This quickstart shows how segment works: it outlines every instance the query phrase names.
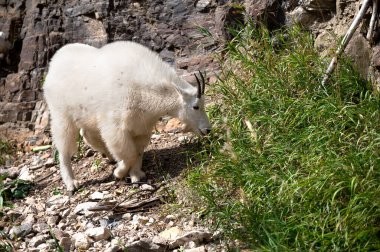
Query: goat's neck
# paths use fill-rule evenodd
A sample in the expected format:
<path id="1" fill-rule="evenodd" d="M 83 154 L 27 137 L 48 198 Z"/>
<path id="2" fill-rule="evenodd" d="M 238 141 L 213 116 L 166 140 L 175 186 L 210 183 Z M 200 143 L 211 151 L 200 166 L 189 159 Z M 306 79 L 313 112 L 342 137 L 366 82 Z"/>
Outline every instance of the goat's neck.
<path id="1" fill-rule="evenodd" d="M 174 117 L 178 117 L 180 113 L 181 109 L 182 111 L 186 105 L 185 97 L 194 97 L 197 91 L 197 89 L 185 81 L 181 79 L 177 79 L 177 82 L 179 86 L 180 87 L 174 88 L 173 92 L 171 92 L 171 96 L 172 96 L 171 100 L 173 103 L 173 109 L 169 115 Z"/>
<path id="2" fill-rule="evenodd" d="M 160 110 L 164 112 L 162 116 L 164 115 L 168 115 L 173 117 L 177 117 L 178 115 L 179 110 L 181 109 L 182 103 L 182 99 L 179 94 L 175 91 L 173 89 L 173 91 L 168 93 L 167 96 L 163 97 L 161 104 L 158 105 L 163 109 Z"/>
<path id="3" fill-rule="evenodd" d="M 181 98 L 177 91 L 176 91 L 174 87 L 165 87 L 157 91 L 154 96 L 150 96 L 145 100 L 146 104 L 145 107 L 149 108 L 149 111 L 151 111 L 155 117 L 159 118 L 160 117 L 168 115 L 171 116 L 176 117 L 180 108 L 181 102 Z"/>
<path id="4" fill-rule="evenodd" d="M 156 103 L 156 111 L 160 113 L 159 117 L 167 115 L 174 117 L 178 117 L 180 111 L 183 107 L 185 102 L 177 87 L 173 86 L 165 86 L 160 92 L 159 99 Z M 193 86 L 184 81 L 180 79 L 176 79 L 177 83 L 180 83 L 182 92 L 185 92 L 185 95 L 191 96 L 195 94 L 196 90 Z"/>

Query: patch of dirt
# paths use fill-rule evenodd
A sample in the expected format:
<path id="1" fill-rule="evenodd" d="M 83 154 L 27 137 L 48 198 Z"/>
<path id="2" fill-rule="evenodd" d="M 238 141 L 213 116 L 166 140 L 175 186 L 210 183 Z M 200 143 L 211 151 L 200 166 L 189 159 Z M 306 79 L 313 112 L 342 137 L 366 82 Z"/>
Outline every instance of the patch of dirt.
<path id="1" fill-rule="evenodd" d="M 25 173 L 18 176 L 28 177 L 36 183 L 26 199 L 14 201 L 14 208 L 5 207 L 0 225 L 3 229 L 3 239 L 13 244 L 16 251 L 51 251 L 59 247 L 65 251 L 121 251 L 126 248 L 130 251 L 175 251 L 179 249 L 186 251 L 223 251 L 225 246 L 220 243 L 219 234 L 212 232 L 200 224 L 195 215 L 188 209 L 180 208 L 168 211 L 167 202 L 175 203 L 175 185 L 180 175 L 187 167 L 188 156 L 195 152 L 198 146 L 193 135 L 189 133 L 178 133 L 179 122 L 173 119 L 168 122 L 162 122 L 158 124 L 144 155 L 143 168 L 147 176 L 146 181 L 136 184 L 131 184 L 129 178 L 119 181 L 112 176 L 116 165 L 100 154 L 81 144 L 79 153 L 73 159 L 72 163 L 76 179 L 80 181 L 80 188 L 73 196 L 68 197 L 59 172 L 59 167 L 55 162 L 54 153 L 52 149 L 35 153 L 31 152 L 21 155 L 12 165 Z M 100 232 L 99 237 L 90 232 Z M 26 231 L 20 231 L 23 227 Z"/>

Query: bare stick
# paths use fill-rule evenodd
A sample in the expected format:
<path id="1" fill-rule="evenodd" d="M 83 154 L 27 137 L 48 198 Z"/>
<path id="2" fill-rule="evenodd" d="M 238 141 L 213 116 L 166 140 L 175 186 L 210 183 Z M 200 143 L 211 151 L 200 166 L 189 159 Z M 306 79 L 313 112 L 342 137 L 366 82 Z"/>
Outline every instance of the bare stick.
<path id="1" fill-rule="evenodd" d="M 334 70 L 337 64 L 338 60 L 348 44 L 348 43 L 351 39 L 359 24 L 369 7 L 369 5 L 372 0 L 364 0 L 364 1 L 357 15 L 354 19 L 352 23 L 347 32 L 343 38 L 341 43 L 338 48 L 335 54 L 335 55 L 331 61 L 322 81 L 322 85 L 324 86 L 327 82 L 331 74 Z"/>
<path id="2" fill-rule="evenodd" d="M 129 199 L 132 199 L 132 197 L 138 194 L 146 192 L 153 193 L 160 189 L 166 183 L 161 183 L 154 188 L 152 189 L 145 189 L 134 192 L 128 195 L 125 199 L 120 202 L 116 203 L 107 203 L 109 202 L 100 203 L 96 206 L 88 209 L 88 210 L 93 211 L 100 211 L 107 210 L 116 211 L 121 208 L 123 209 L 127 206 L 121 206 L 122 203 Z M 153 198 L 153 200 L 144 201 L 140 202 L 142 205 L 133 205 L 129 206 L 129 207 L 134 209 L 142 206 L 147 203 L 149 203 L 153 201 L 157 201 L 160 196 L 156 199 L 157 196 Z M 104 216 L 108 213 L 106 213 L 102 215 Z"/>
<path id="3" fill-rule="evenodd" d="M 372 10 L 372 14 L 371 18 L 367 35 L 367 40 L 371 42 L 372 41 L 373 33 L 375 29 L 376 26 L 375 26 L 378 9 L 379 0 L 373 0 Z"/>
<path id="4" fill-rule="evenodd" d="M 45 167 L 45 165 L 39 165 L 31 167 L 28 169 L 32 171 L 37 170 L 41 168 Z"/>
<path id="5" fill-rule="evenodd" d="M 52 172 L 47 175 L 33 182 L 38 183 L 48 178 L 57 172 Z"/>
<path id="6" fill-rule="evenodd" d="M 123 212 L 127 212 L 137 210 L 142 208 L 146 208 L 153 205 L 157 204 L 161 199 L 161 196 L 155 196 L 155 197 L 143 200 L 141 200 L 137 203 L 129 204 L 122 205 L 108 202 L 100 203 L 96 206 L 86 209 L 89 211 L 106 211 Z"/>

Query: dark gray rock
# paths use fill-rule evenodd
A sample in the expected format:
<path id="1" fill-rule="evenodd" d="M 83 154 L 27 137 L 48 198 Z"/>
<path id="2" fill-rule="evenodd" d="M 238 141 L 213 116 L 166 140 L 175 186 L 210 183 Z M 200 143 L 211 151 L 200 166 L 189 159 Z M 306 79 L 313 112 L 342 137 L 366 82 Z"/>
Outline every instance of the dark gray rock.
<path id="1" fill-rule="evenodd" d="M 9 230 L 9 235 L 11 239 L 22 238 L 31 233 L 33 229 L 32 228 L 32 224 L 28 223 L 29 224 L 25 224 L 18 226 L 16 226 L 12 227 L 10 231 Z"/>
<path id="2" fill-rule="evenodd" d="M 177 248 L 184 245 L 189 242 L 192 242 L 199 245 L 203 243 L 204 242 L 210 241 L 213 235 L 213 234 L 207 231 L 197 230 L 192 231 L 188 232 L 181 236 L 176 238 L 175 240 L 170 242 L 169 247 L 170 248 Z"/>
<path id="3" fill-rule="evenodd" d="M 158 244 L 153 243 L 151 240 L 147 239 L 141 239 L 141 240 L 134 242 L 133 243 L 126 246 L 125 249 L 129 252 L 142 252 L 140 251 L 149 252 L 162 252 L 167 251 L 166 247 Z"/>
<path id="4" fill-rule="evenodd" d="M 29 242 L 28 247 L 31 248 L 35 248 L 41 244 L 45 243 L 50 237 L 48 234 L 41 234 L 43 235 L 38 235 L 33 237 Z"/>

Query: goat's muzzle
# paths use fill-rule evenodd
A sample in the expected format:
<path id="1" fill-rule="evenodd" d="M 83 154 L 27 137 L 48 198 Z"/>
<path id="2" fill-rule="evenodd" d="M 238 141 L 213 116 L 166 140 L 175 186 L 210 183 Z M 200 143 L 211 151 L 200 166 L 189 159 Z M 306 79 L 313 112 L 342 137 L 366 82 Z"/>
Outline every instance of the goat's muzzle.
<path id="1" fill-rule="evenodd" d="M 205 128 L 203 129 L 199 129 L 200 134 L 203 136 L 208 135 L 211 131 L 211 129 L 209 128 Z"/>

